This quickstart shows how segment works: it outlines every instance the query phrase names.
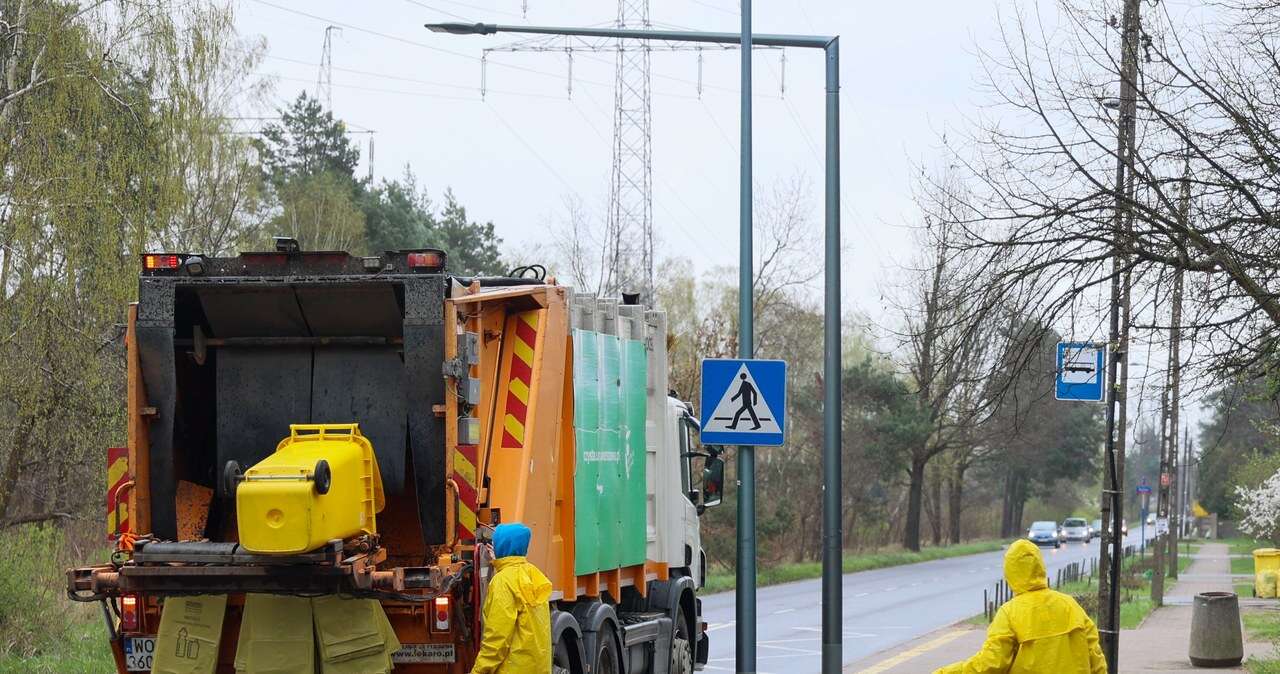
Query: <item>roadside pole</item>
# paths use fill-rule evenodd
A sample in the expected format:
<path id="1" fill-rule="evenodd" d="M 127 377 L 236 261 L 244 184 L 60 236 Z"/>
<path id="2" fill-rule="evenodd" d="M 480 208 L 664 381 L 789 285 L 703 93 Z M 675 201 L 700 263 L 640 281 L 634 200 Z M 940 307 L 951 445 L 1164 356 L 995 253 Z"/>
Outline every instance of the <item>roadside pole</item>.
<path id="1" fill-rule="evenodd" d="M 1146 517 L 1149 510 L 1149 493 L 1142 493 L 1142 505 L 1140 509 L 1140 516 L 1141 520 L 1140 527 L 1140 560 L 1145 559 L 1146 536 L 1145 535 Z"/>
<path id="2" fill-rule="evenodd" d="M 754 358 L 753 276 L 754 267 L 753 248 L 752 73 L 752 51 L 751 0 L 741 0 L 741 50 L 740 189 L 739 325 L 739 357 L 745 359 Z M 736 565 L 735 640 L 736 669 L 739 674 L 754 674 L 756 670 L 756 566 L 755 447 L 740 445 L 737 460 L 738 482 Z"/>
<path id="3" fill-rule="evenodd" d="M 1121 360 L 1127 361 L 1127 316 L 1122 327 L 1121 307 L 1129 299 L 1127 259 L 1121 252 L 1132 212 L 1129 202 L 1133 163 L 1141 0 L 1125 0 L 1123 13 L 1120 106 L 1120 116 L 1117 128 L 1117 158 L 1115 192 L 1116 208 L 1112 235 L 1114 242 L 1111 288 L 1109 343 L 1113 352 L 1109 365 L 1107 408 L 1106 469 L 1102 498 L 1104 514 L 1110 517 L 1110 550 L 1104 553 L 1108 578 L 1100 586 L 1100 635 L 1109 673 L 1118 673 L 1119 629 L 1119 596 L 1118 591 L 1123 545 L 1123 450 L 1122 439 L 1125 433 L 1127 377 L 1119 377 Z"/>
<path id="4" fill-rule="evenodd" d="M 1167 534 L 1161 535 L 1159 522 L 1167 521 L 1169 509 L 1170 484 L 1168 477 L 1170 466 L 1169 459 L 1171 451 L 1170 426 L 1170 404 L 1171 372 L 1167 372 L 1165 385 L 1161 399 L 1161 418 L 1159 480 L 1156 515 L 1157 523 L 1153 545 L 1152 571 L 1150 596 L 1154 606 L 1159 607 L 1163 605 L 1166 550 L 1169 538 Z"/>
<path id="5" fill-rule="evenodd" d="M 842 371 L 840 228 L 840 167 L 839 40 L 837 36 L 827 44 L 824 51 L 826 78 L 826 156 L 824 252 L 825 257 L 824 320 L 824 401 L 823 489 L 822 626 L 823 674 L 840 674 L 843 662 L 842 585 L 843 534 L 842 529 L 842 399 L 841 389 Z"/>
<path id="6" fill-rule="evenodd" d="M 1180 537 L 1184 505 L 1183 492 L 1183 479 L 1181 475 L 1180 442 L 1181 372 L 1182 368 L 1181 353 L 1181 328 L 1183 307 L 1185 272 L 1180 268 L 1175 271 L 1172 302 L 1170 359 L 1171 375 L 1170 446 L 1171 476 L 1174 482 L 1174 496 L 1169 518 L 1169 556 L 1168 575 L 1175 580 L 1178 576 L 1178 542 Z M 1190 156 L 1188 152 L 1181 184 L 1179 219 L 1184 229 L 1190 226 Z"/>

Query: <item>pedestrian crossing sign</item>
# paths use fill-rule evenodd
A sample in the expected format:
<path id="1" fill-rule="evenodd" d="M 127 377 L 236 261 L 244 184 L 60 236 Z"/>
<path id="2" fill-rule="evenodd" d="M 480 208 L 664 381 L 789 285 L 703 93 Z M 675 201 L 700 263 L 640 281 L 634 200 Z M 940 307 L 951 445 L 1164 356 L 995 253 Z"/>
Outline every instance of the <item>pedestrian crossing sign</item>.
<path id="1" fill-rule="evenodd" d="M 741 359 L 703 359 L 701 371 L 702 379 L 700 402 L 701 441 L 705 444 L 727 444 L 765 446 L 783 445 L 785 436 L 786 392 L 786 362 L 781 360 Z"/>

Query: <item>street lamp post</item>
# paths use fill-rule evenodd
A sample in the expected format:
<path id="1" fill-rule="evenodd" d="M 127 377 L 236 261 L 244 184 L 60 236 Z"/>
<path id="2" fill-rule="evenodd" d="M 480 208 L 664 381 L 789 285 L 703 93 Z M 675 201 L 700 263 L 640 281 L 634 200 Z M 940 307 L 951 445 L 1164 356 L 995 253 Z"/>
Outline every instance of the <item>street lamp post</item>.
<path id="1" fill-rule="evenodd" d="M 842 667 L 841 522 L 841 368 L 839 103 L 839 39 L 835 36 L 757 34 L 750 32 L 749 15 L 744 15 L 744 34 L 711 32 L 637 29 L 524 26 L 477 23 L 439 23 L 426 25 L 431 31 L 460 35 L 486 35 L 510 33 L 744 45 L 748 63 L 750 46 L 819 49 L 824 50 L 826 69 L 826 132 L 824 318 L 823 574 L 822 579 L 822 657 L 824 674 L 837 674 Z M 756 670 L 755 553 L 754 508 L 740 514 L 738 535 L 739 559 L 750 563 L 738 565 L 737 650 L 737 672 L 754 674 Z M 752 292 L 751 258 L 745 256 L 741 262 L 745 269 L 740 275 L 740 301 L 749 307 L 739 315 L 749 317 Z M 739 506 L 754 504 L 754 471 L 751 465 L 749 474 L 741 475 Z M 750 250 L 749 210 L 744 210 L 743 245 Z M 742 209 L 750 209 L 750 183 L 744 182 Z M 743 101 L 744 125 L 749 123 L 750 99 Z M 743 158 L 743 180 L 749 181 L 748 157 Z M 752 325 L 741 325 L 740 332 L 749 336 Z M 748 143 L 740 151 L 751 152 Z"/>

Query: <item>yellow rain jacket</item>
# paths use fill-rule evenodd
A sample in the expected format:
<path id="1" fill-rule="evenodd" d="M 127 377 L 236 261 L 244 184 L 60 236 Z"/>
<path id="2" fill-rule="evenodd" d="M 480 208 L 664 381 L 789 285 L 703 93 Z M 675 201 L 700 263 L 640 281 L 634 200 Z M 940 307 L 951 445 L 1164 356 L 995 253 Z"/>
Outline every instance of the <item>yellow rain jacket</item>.
<path id="1" fill-rule="evenodd" d="M 551 583 L 525 556 L 508 556 L 494 560 L 495 573 L 490 582 L 483 610 L 483 636 L 480 650 L 471 674 L 550 674 L 552 660 L 550 610 Z"/>
<path id="2" fill-rule="evenodd" d="M 1070 596 L 1048 589 L 1045 566 L 1038 547 L 1026 540 L 1018 540 L 1011 545 L 1004 558 L 1004 575 L 1015 594 L 1012 600 L 1001 606 L 988 630 L 986 641 L 979 652 L 967 660 L 936 670 L 934 674 L 1106 674 L 1107 666 L 1099 644 L 1099 637 L 1096 627 L 1076 601 Z"/>

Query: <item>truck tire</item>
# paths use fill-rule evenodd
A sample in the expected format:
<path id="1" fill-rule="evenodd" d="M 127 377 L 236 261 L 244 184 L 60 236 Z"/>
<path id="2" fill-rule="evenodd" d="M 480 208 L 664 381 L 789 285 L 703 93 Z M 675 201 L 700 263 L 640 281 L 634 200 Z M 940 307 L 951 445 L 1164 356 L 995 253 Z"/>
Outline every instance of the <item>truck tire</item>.
<path id="1" fill-rule="evenodd" d="M 673 627 L 673 636 L 671 650 L 671 658 L 669 674 L 693 674 L 694 668 L 693 642 L 689 631 L 688 623 L 683 606 L 677 612 L 677 619 Z"/>
<path id="2" fill-rule="evenodd" d="M 553 674 L 573 674 L 573 669 L 572 662 L 568 645 L 563 640 L 559 640 L 554 644 L 553 655 Z"/>
<path id="3" fill-rule="evenodd" d="M 594 674 L 621 674 L 620 659 L 616 647 L 616 641 L 613 628 L 610 626 L 602 630 L 597 640 L 592 659 L 593 665 L 590 671 Z"/>

